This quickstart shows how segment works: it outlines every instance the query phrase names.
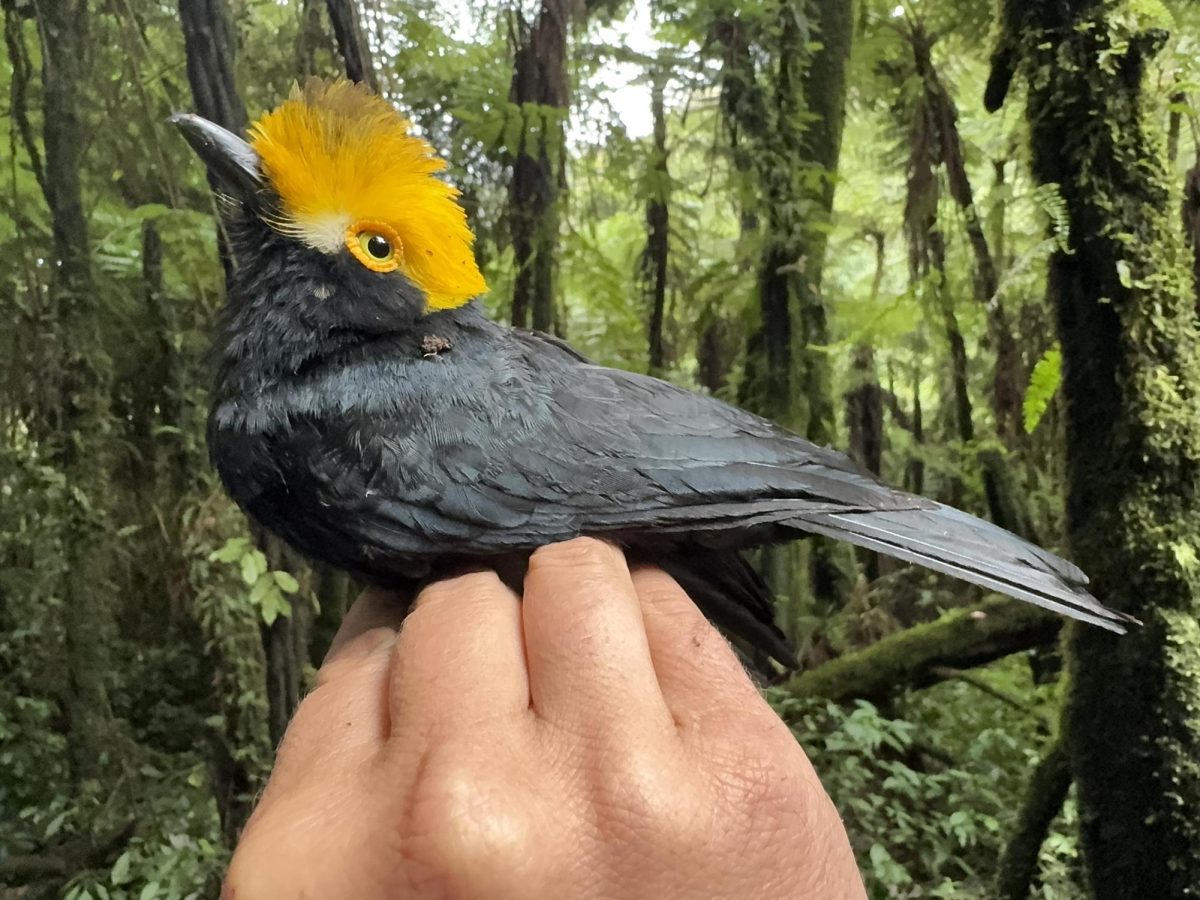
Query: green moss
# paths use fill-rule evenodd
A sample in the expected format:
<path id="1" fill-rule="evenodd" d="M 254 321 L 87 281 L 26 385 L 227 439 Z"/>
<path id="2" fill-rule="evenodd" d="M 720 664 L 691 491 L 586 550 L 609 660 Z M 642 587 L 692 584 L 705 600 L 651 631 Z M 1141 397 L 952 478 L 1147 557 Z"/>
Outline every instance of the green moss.
<path id="1" fill-rule="evenodd" d="M 1095 898 L 1200 897 L 1200 683 L 1199 635 L 1200 574 L 1194 542 L 1200 531 L 1200 347 L 1190 275 L 1180 266 L 1182 235 L 1173 218 L 1158 139 L 1147 126 L 1140 93 L 1144 63 L 1161 42 L 1158 18 L 1123 0 L 1043 1 L 1008 5 L 1008 38 L 1022 49 L 1035 172 L 1042 183 L 1057 183 L 1070 213 L 1070 252 L 1052 261 L 1051 286 L 1058 310 L 1068 411 L 1069 529 L 1075 558 L 1093 577 L 1100 598 L 1143 619 L 1146 626 L 1121 639 L 1080 627 L 1071 634 L 1072 689 L 1067 708 L 1069 747 L 1080 798 L 1083 847 Z"/>
<path id="2" fill-rule="evenodd" d="M 991 598 L 973 609 L 952 612 L 933 622 L 907 629 L 857 652 L 848 654 L 793 678 L 782 688 L 795 697 L 820 697 L 838 701 L 852 699 L 881 699 L 898 690 L 924 686 L 942 679 L 938 669 L 951 668 L 960 669 L 984 664 L 1022 650 L 1053 641 L 1061 623 L 1057 617 L 1036 607 L 1004 598 Z"/>

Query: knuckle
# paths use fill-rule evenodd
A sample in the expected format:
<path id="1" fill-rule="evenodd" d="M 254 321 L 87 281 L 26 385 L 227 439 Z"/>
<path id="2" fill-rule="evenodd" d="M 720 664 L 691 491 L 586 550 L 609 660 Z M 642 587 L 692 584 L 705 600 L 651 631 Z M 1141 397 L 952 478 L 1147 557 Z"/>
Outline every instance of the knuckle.
<path id="1" fill-rule="evenodd" d="M 693 788 L 681 775 L 680 769 L 662 754 L 645 750 L 611 747 L 600 763 L 593 788 L 596 805 L 608 830 L 619 833 L 613 836 L 650 835 L 665 839 L 677 834 L 695 817 L 687 815 Z"/>
<path id="2" fill-rule="evenodd" d="M 494 571 L 485 570 L 461 575 L 431 583 L 422 589 L 415 604 L 416 608 L 466 602 L 477 602 L 495 598 L 504 594 L 507 590 Z"/>
<path id="3" fill-rule="evenodd" d="M 565 569 L 582 574 L 588 572 L 597 573 L 609 571 L 615 565 L 623 562 L 623 554 L 612 544 L 595 538 L 579 537 L 561 543 L 546 545 L 535 550 L 531 557 L 530 566 L 531 574 L 546 571 L 557 572 Z"/>
<path id="4" fill-rule="evenodd" d="M 632 579 L 639 595 L 646 604 L 671 605 L 683 603 L 690 603 L 690 599 L 673 577 L 658 567 L 642 564 L 632 570 Z"/>
<path id="5" fill-rule="evenodd" d="M 506 875 L 515 874 L 536 849 L 537 839 L 527 797 L 514 797 L 501 780 L 484 776 L 477 765 L 441 764 L 436 772 L 429 772 L 415 787 L 402 828 L 404 856 L 414 868 L 448 884 L 464 887 L 485 876 L 502 880 Z"/>

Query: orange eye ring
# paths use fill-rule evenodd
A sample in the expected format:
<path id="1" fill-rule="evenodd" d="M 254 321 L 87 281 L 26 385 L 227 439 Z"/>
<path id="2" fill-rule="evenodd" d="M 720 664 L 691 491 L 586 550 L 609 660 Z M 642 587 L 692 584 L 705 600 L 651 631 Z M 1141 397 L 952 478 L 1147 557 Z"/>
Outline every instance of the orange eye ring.
<path id="1" fill-rule="evenodd" d="M 383 273 L 396 270 L 401 264 L 403 244 L 393 228 L 385 223 L 371 220 L 355 222 L 347 229 L 345 245 L 352 255 L 363 265 L 372 271 Z"/>

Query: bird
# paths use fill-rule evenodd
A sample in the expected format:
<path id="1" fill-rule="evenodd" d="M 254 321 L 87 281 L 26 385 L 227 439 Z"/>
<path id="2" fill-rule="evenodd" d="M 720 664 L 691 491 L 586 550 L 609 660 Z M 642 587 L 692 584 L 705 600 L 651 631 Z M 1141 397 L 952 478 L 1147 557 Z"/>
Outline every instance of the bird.
<path id="1" fill-rule="evenodd" d="M 522 556 L 544 545 L 586 535 L 606 539 L 672 574 L 712 622 L 759 657 L 794 668 L 793 648 L 775 622 L 772 594 L 745 554 L 753 548 L 818 534 L 917 564 L 1112 631 L 1123 632 L 1132 619 L 1096 601 L 1080 568 L 980 518 L 886 485 L 838 451 L 820 446 L 731 404 L 650 376 L 597 365 L 556 337 L 498 323 L 486 315 L 479 298 L 487 292 L 460 194 L 441 176 L 447 164 L 391 103 L 352 81 L 311 79 L 251 125 L 245 139 L 195 114 L 177 113 L 171 119 L 220 185 L 234 269 L 214 343 L 216 370 L 207 433 L 210 458 L 228 494 L 250 518 L 307 556 L 386 588 L 411 586 L 456 566 Z"/>

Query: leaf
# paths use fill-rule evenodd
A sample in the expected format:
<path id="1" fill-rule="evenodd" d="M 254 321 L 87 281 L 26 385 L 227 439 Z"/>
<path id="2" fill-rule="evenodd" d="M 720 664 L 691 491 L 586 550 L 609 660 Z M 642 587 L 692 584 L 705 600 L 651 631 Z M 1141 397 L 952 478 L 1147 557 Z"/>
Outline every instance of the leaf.
<path id="1" fill-rule="evenodd" d="M 159 885 L 157 881 L 149 881 L 143 888 L 139 895 L 138 900 L 153 900 L 159 895 Z"/>
<path id="2" fill-rule="evenodd" d="M 1056 342 L 1036 364 L 1031 374 L 1023 405 L 1024 426 L 1026 433 L 1032 433 L 1037 427 L 1060 386 L 1062 377 L 1062 359 L 1060 346 Z"/>
<path id="3" fill-rule="evenodd" d="M 138 206 L 130 211 L 135 219 L 139 221 L 148 221 L 162 216 L 171 212 L 171 208 L 163 204 L 153 203 Z"/>
<path id="4" fill-rule="evenodd" d="M 260 573 L 258 566 L 253 553 L 246 553 L 242 555 L 240 562 L 240 570 L 242 579 L 247 585 L 254 586 L 258 580 Z"/>
<path id="5" fill-rule="evenodd" d="M 262 621 L 268 626 L 272 625 L 279 615 L 284 614 L 285 600 L 273 581 L 269 579 L 262 579 L 267 586 L 260 600 L 260 613 Z"/>
<path id="6" fill-rule="evenodd" d="M 231 563 L 238 559 L 242 556 L 249 541 L 243 537 L 230 538 L 222 547 L 210 554 L 209 561 L 217 561 L 227 563 Z"/>
<path id="7" fill-rule="evenodd" d="M 296 593 L 299 589 L 299 585 L 294 576 L 287 572 L 283 571 L 277 571 L 273 573 L 274 582 L 282 592 L 289 594 Z"/>
<path id="8" fill-rule="evenodd" d="M 1116 262 L 1116 267 L 1119 280 L 1122 286 L 1128 289 L 1133 289 L 1133 282 L 1132 271 L 1130 265 L 1127 261 L 1122 259 Z"/>
<path id="9" fill-rule="evenodd" d="M 269 590 L 275 589 L 274 580 L 268 575 L 265 574 L 257 578 L 249 594 L 249 601 L 253 604 L 261 606 L 264 598 Z"/>
<path id="10" fill-rule="evenodd" d="M 1177 563 L 1182 569 L 1188 572 L 1195 571 L 1200 560 L 1194 547 L 1187 543 L 1180 541 L 1171 543 L 1170 547 Z"/>
<path id="11" fill-rule="evenodd" d="M 61 829 L 67 817 L 67 812 L 63 811 L 53 818 L 45 829 L 44 836 L 47 839 L 55 836 Z"/>
<path id="12" fill-rule="evenodd" d="M 111 870 L 110 879 L 113 884 L 119 886 L 127 883 L 130 879 L 130 868 L 132 860 L 132 855 L 130 851 L 126 851 L 118 857 Z"/>

